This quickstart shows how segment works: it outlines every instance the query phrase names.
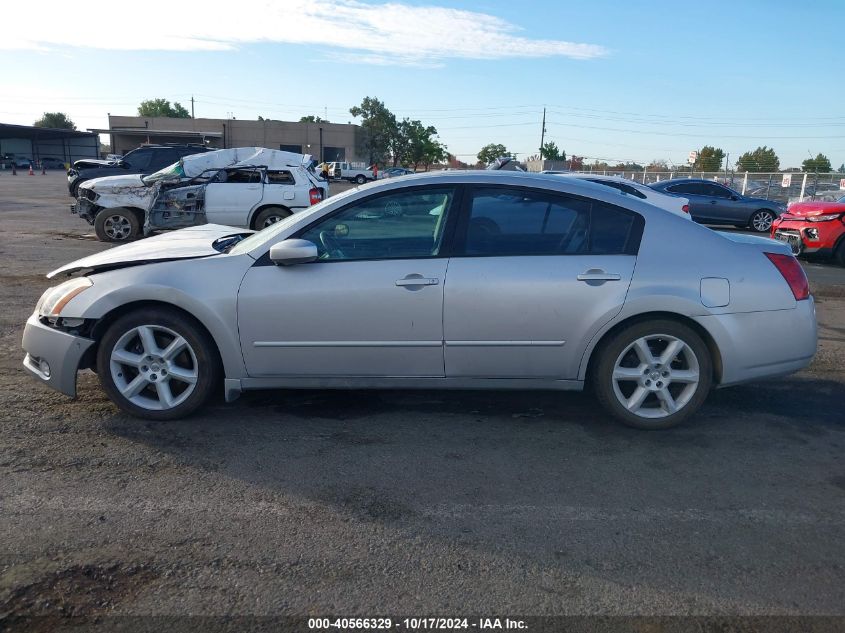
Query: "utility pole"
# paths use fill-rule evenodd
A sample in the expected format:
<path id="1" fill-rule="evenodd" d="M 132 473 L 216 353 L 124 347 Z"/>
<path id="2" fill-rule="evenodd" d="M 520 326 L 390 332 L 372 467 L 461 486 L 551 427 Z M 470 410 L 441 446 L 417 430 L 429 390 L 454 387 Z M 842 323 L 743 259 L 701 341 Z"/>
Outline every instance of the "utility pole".
<path id="1" fill-rule="evenodd" d="M 540 155 L 540 160 L 543 161 L 544 145 L 544 137 L 546 129 L 545 124 L 546 109 L 544 106 L 543 111 L 542 128 L 541 132 Z"/>
<path id="2" fill-rule="evenodd" d="M 191 101 L 191 117 L 192 119 L 195 118 L 194 107 L 194 98 L 192 94 Z"/>

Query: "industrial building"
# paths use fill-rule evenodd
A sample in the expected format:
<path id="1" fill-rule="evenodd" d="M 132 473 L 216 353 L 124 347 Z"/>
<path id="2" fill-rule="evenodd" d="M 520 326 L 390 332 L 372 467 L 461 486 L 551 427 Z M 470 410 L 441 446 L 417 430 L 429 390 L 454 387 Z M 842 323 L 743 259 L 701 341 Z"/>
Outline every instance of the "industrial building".
<path id="1" fill-rule="evenodd" d="M 354 161 L 361 160 L 356 150 L 360 145 L 361 127 L 353 124 L 291 122 L 271 120 L 256 120 L 119 116 L 109 114 L 109 128 L 90 131 L 109 135 L 112 153 L 124 154 L 144 143 L 202 143 L 211 148 L 223 148 L 256 146 L 308 154 L 321 161 Z"/>
<path id="2" fill-rule="evenodd" d="M 58 159 L 67 164 L 82 158 L 99 158 L 99 139 L 96 133 L 56 128 L 50 128 L 0 123 L 0 163 L 6 164 L 6 160 L 20 159 L 33 162 L 37 164 L 44 158 Z"/>

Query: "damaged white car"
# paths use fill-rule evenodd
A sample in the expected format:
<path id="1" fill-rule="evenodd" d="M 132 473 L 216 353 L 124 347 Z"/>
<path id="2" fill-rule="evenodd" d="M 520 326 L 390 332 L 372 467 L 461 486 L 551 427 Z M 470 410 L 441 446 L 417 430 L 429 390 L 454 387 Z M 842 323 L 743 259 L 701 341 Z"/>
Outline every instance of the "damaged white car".
<path id="1" fill-rule="evenodd" d="M 181 228 L 209 223 L 257 229 L 263 228 L 325 199 L 329 193 L 329 183 L 307 168 L 311 162 L 311 156 L 257 147 L 246 147 L 221 150 L 185 157 L 175 164 L 147 176 L 135 175 L 103 177 L 84 182 L 79 188 L 78 200 L 70 210 L 94 226 L 98 238 L 103 241 L 124 242 L 161 230 Z"/>

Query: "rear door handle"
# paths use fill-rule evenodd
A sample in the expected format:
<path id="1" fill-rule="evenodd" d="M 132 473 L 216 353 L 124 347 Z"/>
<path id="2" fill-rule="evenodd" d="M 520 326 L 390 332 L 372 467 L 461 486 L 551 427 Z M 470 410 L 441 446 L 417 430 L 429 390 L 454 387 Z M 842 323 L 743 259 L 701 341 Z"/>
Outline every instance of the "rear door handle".
<path id="1" fill-rule="evenodd" d="M 435 285 L 439 284 L 439 278 L 427 278 L 420 276 L 409 276 L 405 278 L 395 281 L 396 286 L 404 287 L 411 286 L 418 286 Z"/>
<path id="2" fill-rule="evenodd" d="M 616 281 L 621 280 L 621 275 L 612 273 L 607 273 L 600 270 L 589 270 L 586 272 L 578 275 L 576 279 L 580 281 Z"/>

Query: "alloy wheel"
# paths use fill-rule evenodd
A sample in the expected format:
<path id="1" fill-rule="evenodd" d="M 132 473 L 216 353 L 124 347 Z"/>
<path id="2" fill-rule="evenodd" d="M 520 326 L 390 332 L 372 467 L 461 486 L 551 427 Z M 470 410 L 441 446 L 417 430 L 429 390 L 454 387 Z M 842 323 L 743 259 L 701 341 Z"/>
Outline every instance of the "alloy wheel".
<path id="1" fill-rule="evenodd" d="M 773 220 L 772 214 L 767 211 L 757 211 L 752 217 L 751 225 L 757 232 L 768 232 L 772 226 Z"/>
<path id="2" fill-rule="evenodd" d="M 131 225 L 128 219 L 121 215 L 113 215 L 106 218 L 103 226 L 106 234 L 111 240 L 120 241 L 127 239 L 131 235 L 132 229 Z"/>
<path id="3" fill-rule="evenodd" d="M 655 334 L 637 338 L 623 350 L 615 362 L 612 375 L 613 391 L 620 404 L 629 412 L 639 417 L 652 419 L 666 417 L 679 411 L 690 402 L 698 388 L 700 379 L 699 362 L 692 348 L 680 338 L 663 334 Z"/>
<path id="4" fill-rule="evenodd" d="M 199 367 L 196 354 L 186 339 L 171 329 L 157 325 L 142 325 L 130 329 L 121 336 L 112 349 L 110 357 L 110 373 L 115 386 L 124 397 L 134 405 L 147 410 L 167 410 L 176 407 L 185 401 L 195 389 L 199 375 Z"/>

